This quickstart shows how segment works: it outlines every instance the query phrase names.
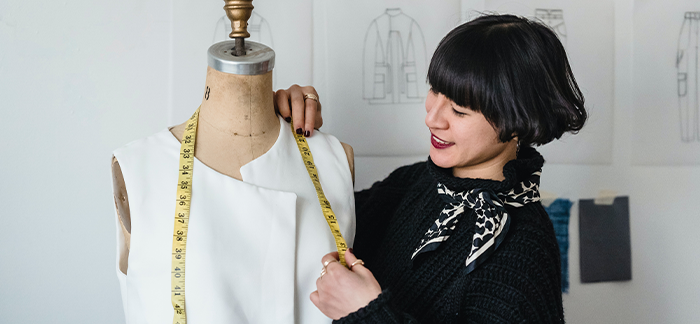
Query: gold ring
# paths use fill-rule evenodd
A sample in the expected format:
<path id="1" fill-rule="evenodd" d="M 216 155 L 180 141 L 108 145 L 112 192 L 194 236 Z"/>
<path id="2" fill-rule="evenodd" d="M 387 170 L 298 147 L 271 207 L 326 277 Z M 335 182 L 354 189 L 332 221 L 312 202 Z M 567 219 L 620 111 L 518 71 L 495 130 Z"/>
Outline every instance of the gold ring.
<path id="1" fill-rule="evenodd" d="M 326 268 L 324 267 L 321 272 L 320 275 L 319 279 L 323 277 L 326 273 Z"/>
<path id="2" fill-rule="evenodd" d="M 355 265 L 360 264 L 360 265 L 364 265 L 364 262 L 360 259 L 358 259 L 355 261 L 350 265 L 350 269 L 352 269 Z"/>
<path id="3" fill-rule="evenodd" d="M 323 264 L 324 270 L 330 263 L 335 262 L 339 262 L 336 260 L 327 260 L 329 261 L 325 261 Z"/>
<path id="4" fill-rule="evenodd" d="M 310 99 L 311 99 L 317 102 L 319 101 L 319 100 L 318 96 L 317 96 L 313 94 L 304 94 L 303 98 L 305 99 L 303 100 Z"/>

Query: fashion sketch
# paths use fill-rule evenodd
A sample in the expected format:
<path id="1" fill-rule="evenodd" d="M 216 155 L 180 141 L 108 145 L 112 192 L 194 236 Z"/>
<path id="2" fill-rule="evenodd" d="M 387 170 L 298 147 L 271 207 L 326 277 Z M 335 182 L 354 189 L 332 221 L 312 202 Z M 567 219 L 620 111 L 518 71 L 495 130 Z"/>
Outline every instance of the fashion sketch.
<path id="1" fill-rule="evenodd" d="M 425 98 L 426 92 L 424 81 L 427 74 L 427 57 L 425 40 L 420 26 L 414 19 L 404 14 L 400 8 L 389 8 L 381 15 L 372 21 L 365 35 L 363 57 L 363 98 L 371 104 L 387 104 L 420 103 Z"/>
<path id="2" fill-rule="evenodd" d="M 563 15 L 563 10 L 559 9 L 535 9 L 535 18 L 540 20 L 554 30 L 565 48 L 567 44 L 567 35 L 565 23 Z"/>
<path id="3" fill-rule="evenodd" d="M 688 142 L 700 141 L 700 89 L 698 81 L 699 66 L 700 12 L 686 12 L 680 32 L 676 62 L 677 72 L 677 79 L 680 119 L 681 141 Z"/>

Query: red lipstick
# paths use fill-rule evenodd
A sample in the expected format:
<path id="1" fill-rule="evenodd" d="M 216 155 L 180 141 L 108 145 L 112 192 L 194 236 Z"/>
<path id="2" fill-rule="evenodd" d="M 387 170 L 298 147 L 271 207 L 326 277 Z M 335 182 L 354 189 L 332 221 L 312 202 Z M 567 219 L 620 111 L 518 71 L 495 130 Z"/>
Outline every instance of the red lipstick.
<path id="1" fill-rule="evenodd" d="M 453 146 L 455 143 L 448 142 L 441 139 L 431 133 L 431 144 L 437 149 L 444 149 Z"/>

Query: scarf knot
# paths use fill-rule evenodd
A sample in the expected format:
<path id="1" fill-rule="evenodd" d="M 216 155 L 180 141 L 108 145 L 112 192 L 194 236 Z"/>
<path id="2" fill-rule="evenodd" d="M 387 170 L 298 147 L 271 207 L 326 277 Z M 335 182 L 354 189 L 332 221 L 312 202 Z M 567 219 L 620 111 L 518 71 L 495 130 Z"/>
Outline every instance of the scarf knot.
<path id="1" fill-rule="evenodd" d="M 426 232 L 412 256 L 412 260 L 420 254 L 436 250 L 442 242 L 446 241 L 454 230 L 461 216 L 467 208 L 474 210 L 477 217 L 470 252 L 465 262 L 468 272 L 472 271 L 480 264 L 501 244 L 509 228 L 511 220 L 504 206 L 521 207 L 529 203 L 540 201 L 539 190 L 539 181 L 542 170 L 537 170 L 526 180 L 518 184 L 507 193 L 498 193 L 487 189 L 477 188 L 464 192 L 453 191 L 443 184 L 438 182 L 437 187 L 438 194 L 446 204 L 438 217 Z"/>

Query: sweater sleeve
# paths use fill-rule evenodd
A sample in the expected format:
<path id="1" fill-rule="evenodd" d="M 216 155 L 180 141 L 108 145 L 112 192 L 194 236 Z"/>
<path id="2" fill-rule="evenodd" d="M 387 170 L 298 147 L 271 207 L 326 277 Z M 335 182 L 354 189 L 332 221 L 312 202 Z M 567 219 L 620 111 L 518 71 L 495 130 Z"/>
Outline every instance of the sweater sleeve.
<path id="1" fill-rule="evenodd" d="M 403 323 L 407 324 L 418 323 L 412 316 L 393 307 L 390 302 L 391 298 L 391 293 L 385 289 L 377 298 L 364 307 L 338 320 L 333 321 L 334 324 L 352 324 L 356 323 L 371 324 L 382 324 Z"/>

